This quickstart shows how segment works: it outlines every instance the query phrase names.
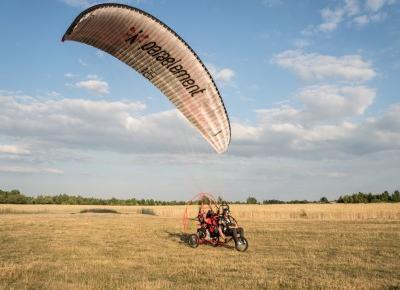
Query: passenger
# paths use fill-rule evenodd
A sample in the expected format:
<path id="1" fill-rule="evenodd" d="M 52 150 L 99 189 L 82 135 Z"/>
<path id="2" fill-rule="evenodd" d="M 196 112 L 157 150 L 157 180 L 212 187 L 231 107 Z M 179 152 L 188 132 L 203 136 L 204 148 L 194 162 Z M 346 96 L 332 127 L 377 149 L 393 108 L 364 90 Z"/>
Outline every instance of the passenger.
<path id="1" fill-rule="evenodd" d="M 239 227 L 236 222 L 230 215 L 229 209 L 225 208 L 222 215 L 220 219 L 220 222 L 224 230 L 224 233 L 229 236 L 232 236 L 236 243 L 238 239 L 237 237 L 239 232 L 240 237 L 244 237 L 244 232 L 243 228 Z"/>
<path id="2" fill-rule="evenodd" d="M 219 215 L 214 213 L 213 210 L 210 209 L 207 213 L 205 221 L 207 225 L 207 227 L 212 237 L 215 237 L 219 235 L 222 239 L 226 239 L 226 238 L 219 223 Z"/>

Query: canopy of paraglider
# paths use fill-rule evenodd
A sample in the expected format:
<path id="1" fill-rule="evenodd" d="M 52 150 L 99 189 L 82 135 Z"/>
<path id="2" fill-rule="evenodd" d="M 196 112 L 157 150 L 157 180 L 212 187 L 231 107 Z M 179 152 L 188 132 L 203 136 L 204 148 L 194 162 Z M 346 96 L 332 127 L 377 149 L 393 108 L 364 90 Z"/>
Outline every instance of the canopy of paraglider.
<path id="1" fill-rule="evenodd" d="M 100 4 L 89 8 L 78 15 L 63 36 L 62 41 L 66 40 L 80 42 L 97 48 L 117 58 L 147 79 L 164 94 L 199 132 L 217 153 L 224 153 L 228 148 L 231 137 L 230 123 L 226 109 L 217 87 L 211 75 L 196 53 L 181 37 L 165 24 L 153 16 L 139 9 L 122 4 Z"/>

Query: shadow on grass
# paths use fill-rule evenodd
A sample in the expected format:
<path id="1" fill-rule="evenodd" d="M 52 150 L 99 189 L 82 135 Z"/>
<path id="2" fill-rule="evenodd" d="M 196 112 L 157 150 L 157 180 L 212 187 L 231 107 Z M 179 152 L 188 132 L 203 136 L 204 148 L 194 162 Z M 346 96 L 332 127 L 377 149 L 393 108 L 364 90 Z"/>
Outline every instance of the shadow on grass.
<path id="1" fill-rule="evenodd" d="M 189 245 L 188 241 L 191 234 L 183 233 L 182 232 L 178 233 L 174 233 L 167 231 L 164 232 L 167 233 L 169 238 L 175 241 L 179 240 L 178 243 L 186 243 L 184 244 Z"/>
<path id="2" fill-rule="evenodd" d="M 101 208 L 95 208 L 91 209 L 84 209 L 79 212 L 82 213 L 108 213 L 119 214 L 119 212 L 115 210 L 111 209 Z"/>
<path id="3" fill-rule="evenodd" d="M 169 238 L 181 244 L 185 244 L 186 246 L 190 247 L 189 243 L 189 239 L 192 234 L 185 233 L 179 232 L 180 233 L 175 233 L 167 231 L 164 232 L 167 233 Z M 235 249 L 233 240 L 231 243 L 224 243 L 220 242 L 217 247 L 221 247 L 229 249 Z M 214 245 L 209 242 L 207 242 L 200 244 L 203 245 L 208 246 L 215 247 Z M 179 241 L 176 240 L 179 239 Z"/>

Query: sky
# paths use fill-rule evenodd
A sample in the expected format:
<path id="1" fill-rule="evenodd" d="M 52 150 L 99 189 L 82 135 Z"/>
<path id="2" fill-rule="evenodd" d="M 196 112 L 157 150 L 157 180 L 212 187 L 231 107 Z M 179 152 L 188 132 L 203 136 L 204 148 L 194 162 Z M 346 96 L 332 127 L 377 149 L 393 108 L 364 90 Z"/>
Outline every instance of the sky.
<path id="1" fill-rule="evenodd" d="M 400 0 L 336 0 L 328 1 L 242 0 L 234 1 L 134 0 L 121 2 L 141 9 L 155 16 L 176 31 L 197 53 L 211 72 L 221 93 L 231 122 L 232 140 L 227 153 L 219 156 L 163 95 L 138 73 L 106 53 L 76 42 L 60 42 L 63 34 L 78 14 L 90 6 L 104 1 L 80 0 L 15 0 L 0 2 L 0 186 L 4 190 L 18 189 L 30 195 L 63 193 L 99 197 L 172 199 L 187 200 L 199 192 L 210 192 L 229 200 L 245 200 L 249 195 L 259 199 L 302 199 L 317 200 L 323 196 L 334 200 L 340 195 L 358 192 L 379 192 L 400 189 Z"/>

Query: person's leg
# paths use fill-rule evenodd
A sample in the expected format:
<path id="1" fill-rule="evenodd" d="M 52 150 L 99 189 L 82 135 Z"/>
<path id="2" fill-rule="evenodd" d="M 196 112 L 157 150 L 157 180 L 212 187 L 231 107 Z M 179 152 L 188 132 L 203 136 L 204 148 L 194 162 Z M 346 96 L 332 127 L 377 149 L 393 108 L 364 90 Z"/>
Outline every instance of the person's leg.
<path id="1" fill-rule="evenodd" d="M 236 228 L 232 228 L 231 230 L 233 238 L 236 244 L 238 238 L 237 237 L 237 229 Z"/>
<path id="2" fill-rule="evenodd" d="M 242 227 L 238 227 L 237 230 L 238 234 L 239 232 L 240 237 L 244 237 L 244 231 Z"/>

